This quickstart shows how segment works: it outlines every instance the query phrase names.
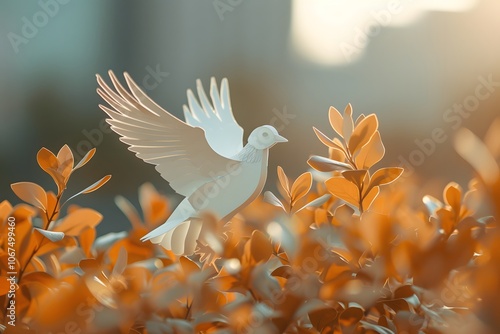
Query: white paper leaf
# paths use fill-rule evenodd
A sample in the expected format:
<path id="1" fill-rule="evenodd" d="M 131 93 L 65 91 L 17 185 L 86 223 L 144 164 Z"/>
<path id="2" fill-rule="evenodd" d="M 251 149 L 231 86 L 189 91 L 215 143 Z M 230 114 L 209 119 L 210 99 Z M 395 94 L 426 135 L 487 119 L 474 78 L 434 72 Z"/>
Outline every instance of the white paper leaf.
<path id="1" fill-rule="evenodd" d="M 42 234 L 44 236 L 50 240 L 50 241 L 55 242 L 59 241 L 63 239 L 65 235 L 63 232 L 56 232 L 44 230 L 39 228 L 35 228 L 35 230 L 36 230 Z"/>
<path id="2" fill-rule="evenodd" d="M 113 269 L 112 274 L 113 275 L 121 275 L 125 269 L 127 265 L 127 252 L 125 248 L 121 247 L 119 251 L 119 254 Z"/>
<path id="3" fill-rule="evenodd" d="M 79 247 L 74 247 L 69 250 L 67 250 L 60 256 L 59 261 L 60 263 L 77 265 L 81 260 L 86 259 L 86 255 L 83 250 Z"/>
<path id="4" fill-rule="evenodd" d="M 285 212 L 286 211 L 283 204 L 282 203 L 272 192 L 268 191 L 267 190 L 264 194 L 264 201 L 274 206 L 282 208 Z"/>
<path id="5" fill-rule="evenodd" d="M 331 197 L 331 195 L 329 194 L 325 194 L 308 203 L 303 206 L 299 209 L 294 212 L 297 213 L 304 209 L 308 207 L 318 207 L 322 205 L 328 201 Z"/>
<path id="6" fill-rule="evenodd" d="M 349 164 L 329 159 L 324 157 L 318 156 L 311 156 L 307 162 L 310 166 L 319 171 L 324 172 L 339 171 L 352 170 L 353 168 Z"/>
<path id="7" fill-rule="evenodd" d="M 94 248 L 99 251 L 104 250 L 109 247 L 114 243 L 128 236 L 126 231 L 121 231 L 123 232 L 112 232 L 99 237 L 95 240 L 94 244 Z"/>

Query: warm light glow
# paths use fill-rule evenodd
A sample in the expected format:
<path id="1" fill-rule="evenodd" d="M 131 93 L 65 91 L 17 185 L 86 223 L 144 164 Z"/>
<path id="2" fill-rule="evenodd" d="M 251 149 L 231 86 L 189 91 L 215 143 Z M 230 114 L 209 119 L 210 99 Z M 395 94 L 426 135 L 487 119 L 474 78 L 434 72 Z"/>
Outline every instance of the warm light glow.
<path id="1" fill-rule="evenodd" d="M 266 229 L 267 233 L 270 235 L 273 240 L 281 240 L 283 234 L 283 230 L 279 223 L 272 221 L 274 222 L 269 223 Z"/>
<path id="2" fill-rule="evenodd" d="M 224 263 L 226 269 L 229 274 L 234 274 L 240 271 L 241 267 L 241 265 L 240 261 L 236 258 L 233 258 L 226 260 Z"/>
<path id="3" fill-rule="evenodd" d="M 430 0 L 423 1 L 397 0 L 384 1 L 378 0 L 361 0 L 357 1 L 341 0 L 294 0 L 292 7 L 291 32 L 291 43 L 294 49 L 302 56 L 314 62 L 325 65 L 339 65 L 351 63 L 361 57 L 369 41 L 379 35 L 383 28 L 391 26 L 403 26 L 413 23 L 428 11 L 442 11 L 455 12 L 469 10 L 474 6 L 477 0 L 445 0 L 437 2 Z"/>

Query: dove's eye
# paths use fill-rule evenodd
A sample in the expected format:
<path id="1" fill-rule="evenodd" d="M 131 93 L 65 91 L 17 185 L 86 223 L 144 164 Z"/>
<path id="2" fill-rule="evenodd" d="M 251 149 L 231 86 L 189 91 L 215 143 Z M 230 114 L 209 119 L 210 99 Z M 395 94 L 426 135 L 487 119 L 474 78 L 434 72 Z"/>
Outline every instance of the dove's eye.
<path id="1" fill-rule="evenodd" d="M 265 132 L 263 133 L 263 137 L 267 138 L 269 135 L 269 133 Z"/>

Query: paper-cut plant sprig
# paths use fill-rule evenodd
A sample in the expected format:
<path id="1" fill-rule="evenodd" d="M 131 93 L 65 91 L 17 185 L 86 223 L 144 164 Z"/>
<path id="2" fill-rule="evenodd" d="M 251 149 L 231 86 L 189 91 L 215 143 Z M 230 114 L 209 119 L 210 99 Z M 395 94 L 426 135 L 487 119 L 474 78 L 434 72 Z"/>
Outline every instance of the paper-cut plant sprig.
<path id="1" fill-rule="evenodd" d="M 332 194 L 357 208 L 361 214 L 368 209 L 380 192 L 380 186 L 388 184 L 396 180 L 402 174 L 403 169 L 399 167 L 382 168 L 370 174 L 370 168 L 382 159 L 385 153 L 385 149 L 378 130 L 378 120 L 375 114 L 366 115 L 362 114 L 354 122 L 352 116 L 352 107 L 349 103 L 345 108 L 343 116 L 334 106 L 329 108 L 329 121 L 331 126 L 340 138 L 330 138 L 313 126 L 314 131 L 321 142 L 329 148 L 329 158 L 313 155 L 308 161 L 308 165 L 321 172 L 334 172 L 334 176 L 325 182 L 328 191 Z"/>
<path id="2" fill-rule="evenodd" d="M 298 213 L 304 209 L 310 207 L 318 207 L 327 202 L 331 195 L 326 194 L 304 204 L 303 203 L 313 184 L 312 174 L 309 171 L 302 174 L 291 184 L 282 167 L 278 166 L 277 171 L 279 181 L 278 185 L 278 189 L 284 200 L 279 200 L 271 191 L 266 191 L 264 195 L 264 200 L 273 205 L 280 208 L 288 214 L 294 214 Z"/>
<path id="3" fill-rule="evenodd" d="M 47 239 L 55 243 L 63 240 L 65 236 L 85 238 L 90 231 L 93 235 L 88 237 L 92 240 L 95 236 L 94 228 L 102 219 L 102 215 L 94 210 L 85 208 L 74 209 L 63 219 L 57 221 L 60 210 L 67 202 L 78 195 L 90 193 L 100 188 L 110 179 L 112 175 L 107 175 L 96 182 L 68 198 L 65 202 L 61 203 L 62 197 L 66 189 L 70 177 L 74 171 L 82 167 L 89 162 L 95 153 L 95 148 L 89 151 L 80 162 L 74 165 L 74 157 L 69 147 L 65 144 L 56 155 L 46 148 L 40 149 L 37 155 L 37 162 L 44 171 L 52 177 L 57 187 L 57 194 L 46 190 L 36 183 L 28 182 L 19 182 L 11 184 L 12 191 L 21 199 L 41 211 L 42 223 L 40 227 L 33 227 L 33 231 L 38 231 L 44 238 L 35 242 L 31 242 L 34 238 L 30 238 L 29 250 L 25 250 L 30 254 L 27 261 L 21 267 L 19 280 L 33 258 L 38 253 Z"/>
<path id="4" fill-rule="evenodd" d="M 110 180 L 111 175 L 107 175 L 79 192 L 73 195 L 61 204 L 63 194 L 66 189 L 69 179 L 73 172 L 82 167 L 91 160 L 97 149 L 93 148 L 74 166 L 74 158 L 70 148 L 65 144 L 56 155 L 49 150 L 45 148 L 40 149 L 37 155 L 37 161 L 40 167 L 48 174 L 52 177 L 57 187 L 57 195 L 51 192 L 45 191 L 42 187 L 35 183 L 29 182 L 18 182 L 11 185 L 13 192 L 22 200 L 40 209 L 44 214 L 44 230 L 56 218 L 61 208 L 70 200 L 81 194 L 88 194 L 98 189 Z"/>

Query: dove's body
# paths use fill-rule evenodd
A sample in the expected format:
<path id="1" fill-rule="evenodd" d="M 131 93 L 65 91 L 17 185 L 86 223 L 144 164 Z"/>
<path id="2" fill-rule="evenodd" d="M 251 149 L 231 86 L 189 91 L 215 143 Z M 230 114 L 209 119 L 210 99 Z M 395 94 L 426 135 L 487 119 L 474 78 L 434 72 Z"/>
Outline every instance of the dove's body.
<path id="1" fill-rule="evenodd" d="M 224 222 L 232 218 L 239 210 L 255 200 L 262 191 L 267 177 L 268 157 L 269 149 L 257 149 L 248 143 L 244 148 L 234 159 L 242 162 L 236 169 L 221 173 L 217 173 L 218 177 L 198 188 L 194 193 L 187 197 L 180 203 L 166 222 L 143 237 L 143 241 L 150 239 L 154 243 L 160 244 L 166 248 L 171 249 L 176 253 L 188 253 L 193 251 L 195 246 L 194 239 L 187 243 L 183 242 L 191 235 L 197 236 L 201 233 L 200 215 L 206 212 L 214 215 Z M 247 184 L 256 185 L 248 188 Z"/>
<path id="2" fill-rule="evenodd" d="M 254 200 L 261 192 L 266 181 L 269 149 L 275 144 L 287 140 L 280 136 L 274 127 L 267 125 L 255 129 L 249 136 L 247 145 L 243 147 L 242 142 L 243 130 L 236 122 L 232 114 L 229 98 L 227 79 L 222 81 L 222 91 L 220 97 L 214 79 L 211 85 L 211 94 L 213 106 L 209 103 L 200 83 L 198 81 L 198 91 L 202 106 L 198 104 L 191 91 L 188 91 L 189 108 L 185 106 L 184 111 L 187 123 L 181 121 L 160 107 L 144 94 L 131 78 L 125 73 L 131 94 L 120 84 L 112 72 L 109 73 L 118 94 L 114 91 L 98 76 L 98 81 L 103 90 L 98 89 L 98 93 L 108 102 L 113 109 L 104 106 L 100 107 L 112 118 L 107 120 L 114 131 L 121 135 L 121 140 L 130 145 L 129 149 L 135 152 L 138 157 L 149 163 L 155 164 L 156 168 L 176 192 L 186 197 L 178 206 L 165 223 L 144 236 L 141 240 L 149 240 L 172 250 L 177 254 L 185 254 L 193 252 L 202 227 L 202 217 L 204 212 L 209 212 L 226 222 L 238 211 Z"/>
<path id="3" fill-rule="evenodd" d="M 209 211 L 213 213 L 222 220 L 226 221 L 232 217 L 237 210 L 233 210 L 248 204 L 256 198 L 261 192 L 264 186 L 267 176 L 268 149 L 262 150 L 255 149 L 252 145 L 248 144 L 242 151 L 243 154 L 251 150 L 250 154 L 244 157 L 237 169 L 206 184 L 196 190 L 193 194 L 188 197 L 189 201 L 198 212 Z M 251 183 L 254 187 L 244 186 Z M 227 206 L 229 200 L 233 205 Z M 223 196 L 230 193 L 230 197 Z"/>

